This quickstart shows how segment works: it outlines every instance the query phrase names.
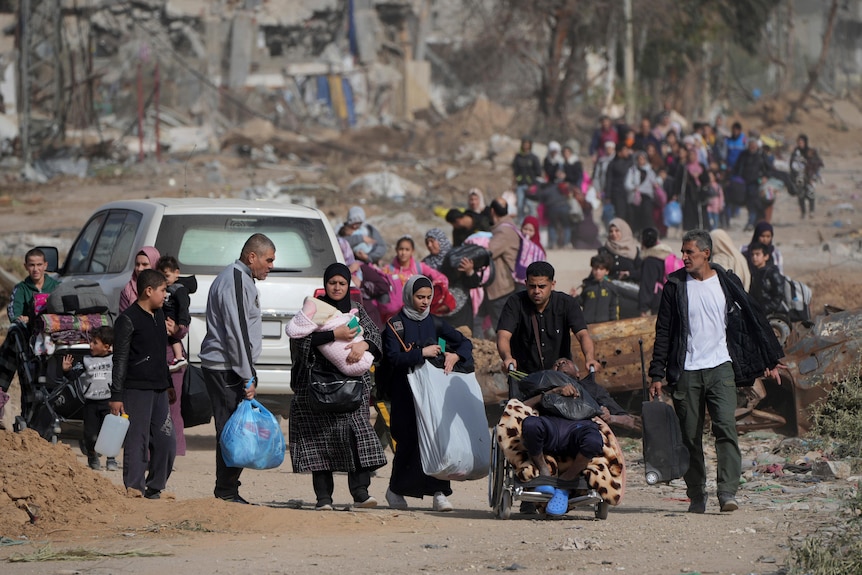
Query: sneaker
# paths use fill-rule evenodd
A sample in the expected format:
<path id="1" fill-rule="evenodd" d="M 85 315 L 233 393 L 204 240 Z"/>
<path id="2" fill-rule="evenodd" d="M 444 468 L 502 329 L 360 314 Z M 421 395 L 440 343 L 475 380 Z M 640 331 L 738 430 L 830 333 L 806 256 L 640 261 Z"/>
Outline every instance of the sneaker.
<path id="1" fill-rule="evenodd" d="M 432 510 L 440 512 L 449 512 L 454 509 L 453 505 L 449 502 L 445 495 L 441 492 L 436 492 L 433 497 L 433 501 Z"/>
<path id="2" fill-rule="evenodd" d="M 319 502 L 315 505 L 315 510 L 318 511 L 332 511 L 333 507 L 331 503 Z"/>
<path id="3" fill-rule="evenodd" d="M 187 366 L 188 366 L 188 361 L 184 358 L 175 358 L 169 365 L 169 371 L 172 373 L 179 371 Z"/>
<path id="4" fill-rule="evenodd" d="M 369 495 L 364 500 L 360 501 L 354 501 L 353 506 L 357 508 L 373 508 L 378 505 L 378 501 L 373 497 Z"/>
<path id="5" fill-rule="evenodd" d="M 688 513 L 704 514 L 706 510 L 707 499 L 706 494 L 702 494 L 699 496 L 694 496 L 690 497 L 690 504 L 688 509 Z"/>
<path id="6" fill-rule="evenodd" d="M 100 459 L 98 455 L 94 454 L 88 456 L 88 464 L 90 468 L 97 471 L 101 469 Z"/>
<path id="7" fill-rule="evenodd" d="M 144 498 L 154 500 L 160 499 L 160 495 L 161 491 L 155 489 L 147 488 L 144 494 Z"/>
<path id="8" fill-rule="evenodd" d="M 223 497 L 217 496 L 215 497 L 224 501 L 242 504 L 251 504 L 243 498 L 238 494 L 230 496 L 225 496 Z"/>
<path id="9" fill-rule="evenodd" d="M 117 471 L 118 469 L 118 463 L 115 458 L 111 457 L 109 457 L 106 461 L 106 470 L 109 471 Z"/>
<path id="10" fill-rule="evenodd" d="M 388 504 L 389 508 L 402 510 L 408 508 L 408 504 L 404 497 L 391 491 L 391 489 L 387 489 L 385 497 Z"/>
<path id="11" fill-rule="evenodd" d="M 721 512 L 730 512 L 738 510 L 739 506 L 734 494 L 726 492 L 718 492 L 718 498 Z"/>

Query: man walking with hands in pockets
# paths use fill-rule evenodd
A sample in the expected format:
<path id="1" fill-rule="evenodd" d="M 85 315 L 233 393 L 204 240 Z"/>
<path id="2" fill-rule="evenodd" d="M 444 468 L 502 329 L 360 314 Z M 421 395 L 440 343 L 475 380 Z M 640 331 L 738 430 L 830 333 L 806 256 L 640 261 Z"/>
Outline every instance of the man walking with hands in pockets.
<path id="1" fill-rule="evenodd" d="M 780 383 L 778 370 L 783 351 L 763 313 L 744 290 L 737 276 L 710 262 L 712 254 L 712 238 L 707 230 L 691 230 L 684 235 L 682 241 L 683 268 L 669 275 L 662 296 L 657 318 L 654 350 L 649 372 L 652 383 L 650 390 L 652 397 L 660 394 L 663 380 L 667 382 L 680 423 L 684 443 L 690 453 L 690 466 L 684 477 L 690 502 L 688 513 L 705 513 L 707 499 L 705 466 L 702 441 L 705 408 L 709 412 L 715 441 L 717 461 L 717 495 L 721 512 L 731 512 L 739 508 L 735 497 L 741 472 L 741 456 L 738 445 L 735 417 L 737 385 L 752 385 L 757 377 L 773 378 Z"/>

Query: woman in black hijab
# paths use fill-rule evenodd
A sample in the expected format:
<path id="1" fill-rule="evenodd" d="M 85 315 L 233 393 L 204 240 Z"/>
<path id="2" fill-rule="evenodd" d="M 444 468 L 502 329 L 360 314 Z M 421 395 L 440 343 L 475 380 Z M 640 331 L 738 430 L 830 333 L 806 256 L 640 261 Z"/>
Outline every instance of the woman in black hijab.
<path id="1" fill-rule="evenodd" d="M 311 472 L 317 502 L 315 508 L 319 510 L 333 510 L 333 471 L 347 472 L 349 489 L 356 507 L 375 507 L 378 501 L 368 493 L 372 471 L 386 464 L 386 459 L 378 439 L 369 422 L 371 375 L 367 372 L 361 376 L 364 386 L 363 403 L 355 411 L 347 413 L 323 413 L 312 410 L 308 389 L 312 367 L 331 373 L 337 372 L 336 367 L 317 351 L 318 346 L 340 339 L 352 347 L 347 361 L 352 364 L 359 360 L 366 350 L 379 359 L 381 346 L 380 333 L 359 302 L 350 300 L 351 272 L 345 264 L 333 263 L 324 272 L 324 294 L 317 298 L 345 313 L 355 308 L 364 340 L 350 344 L 358 329 L 342 325 L 332 331 L 314 332 L 308 336 L 291 340 L 291 352 L 293 360 L 291 385 L 295 395 L 291 406 L 289 426 L 289 444 L 294 474 Z"/>
<path id="2" fill-rule="evenodd" d="M 409 507 L 405 497 L 421 498 L 432 495 L 432 508 L 436 511 L 450 511 L 454 508 L 447 498 L 452 492 L 450 482 L 426 475 L 422 467 L 416 414 L 412 392 L 407 377 L 409 369 L 420 366 L 427 360 L 442 359 L 444 371 L 450 372 L 458 361 L 472 361 L 472 342 L 445 322 L 437 320 L 430 314 L 430 306 L 433 296 L 433 286 L 430 279 L 419 274 L 409 277 L 402 294 L 403 308 L 389 320 L 384 331 L 384 349 L 391 403 L 391 434 L 397 445 L 386 498 L 390 508 L 403 509 Z M 445 350 L 439 344 L 441 338 L 445 343 Z"/>

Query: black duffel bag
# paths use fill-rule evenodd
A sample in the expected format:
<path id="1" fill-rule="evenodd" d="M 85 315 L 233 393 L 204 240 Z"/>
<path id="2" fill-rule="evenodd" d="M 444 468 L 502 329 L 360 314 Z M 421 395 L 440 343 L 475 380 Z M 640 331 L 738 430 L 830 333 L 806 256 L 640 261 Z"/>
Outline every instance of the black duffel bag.
<path id="1" fill-rule="evenodd" d="M 458 247 L 452 248 L 446 255 L 440 270 L 451 280 L 458 278 L 462 273 L 458 269 L 463 259 L 468 259 L 473 260 L 474 273 L 480 273 L 491 264 L 491 252 L 481 246 L 473 244 L 464 244 Z"/>

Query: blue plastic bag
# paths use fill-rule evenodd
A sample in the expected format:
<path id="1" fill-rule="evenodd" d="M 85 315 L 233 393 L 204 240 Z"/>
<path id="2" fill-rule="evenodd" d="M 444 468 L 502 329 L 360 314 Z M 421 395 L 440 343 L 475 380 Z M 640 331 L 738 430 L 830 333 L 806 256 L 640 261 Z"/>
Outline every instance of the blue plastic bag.
<path id="1" fill-rule="evenodd" d="M 679 227 L 682 223 L 682 210 L 678 201 L 672 201 L 667 203 L 663 211 L 664 224 L 668 227 Z"/>
<path id="2" fill-rule="evenodd" d="M 244 399 L 226 423 L 221 435 L 221 448 L 223 457 L 227 466 L 262 470 L 274 468 L 282 464 L 285 453 L 285 441 L 279 423 L 269 411 L 256 400 Z"/>

